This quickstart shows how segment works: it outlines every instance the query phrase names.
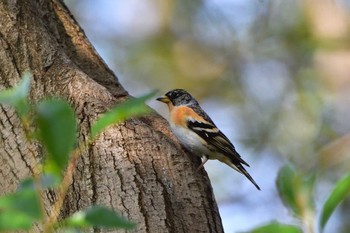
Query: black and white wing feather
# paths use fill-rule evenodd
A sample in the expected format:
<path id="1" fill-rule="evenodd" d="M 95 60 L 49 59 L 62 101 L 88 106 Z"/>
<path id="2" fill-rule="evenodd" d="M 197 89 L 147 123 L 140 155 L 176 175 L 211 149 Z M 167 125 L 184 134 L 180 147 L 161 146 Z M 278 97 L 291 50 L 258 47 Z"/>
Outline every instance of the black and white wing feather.
<path id="1" fill-rule="evenodd" d="M 197 134 L 207 142 L 209 147 L 212 147 L 219 152 L 229 157 L 229 158 L 234 164 L 241 163 L 249 167 L 248 163 L 246 163 L 235 149 L 234 145 L 230 141 L 216 126 L 209 116 L 198 106 L 192 109 L 207 121 L 205 122 L 200 122 L 194 119 L 189 119 L 187 123 L 188 128 L 189 128 Z"/>

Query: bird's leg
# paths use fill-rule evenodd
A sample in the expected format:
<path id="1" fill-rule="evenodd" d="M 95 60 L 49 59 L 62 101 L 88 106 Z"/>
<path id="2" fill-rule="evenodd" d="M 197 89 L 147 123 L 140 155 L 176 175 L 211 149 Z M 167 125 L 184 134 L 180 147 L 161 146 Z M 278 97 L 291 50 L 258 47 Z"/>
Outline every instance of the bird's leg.
<path id="1" fill-rule="evenodd" d="M 197 169 L 198 172 L 204 165 L 208 160 L 209 159 L 205 156 L 203 156 L 202 159 L 202 163 L 201 164 Z"/>

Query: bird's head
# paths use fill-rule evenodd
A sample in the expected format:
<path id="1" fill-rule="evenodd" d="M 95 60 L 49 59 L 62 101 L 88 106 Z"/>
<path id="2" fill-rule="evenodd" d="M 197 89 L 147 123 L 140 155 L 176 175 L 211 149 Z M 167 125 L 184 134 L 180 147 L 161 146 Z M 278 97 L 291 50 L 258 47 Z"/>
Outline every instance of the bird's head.
<path id="1" fill-rule="evenodd" d="M 168 92 L 163 96 L 160 97 L 155 100 L 165 103 L 168 105 L 178 106 L 185 105 L 194 104 L 198 102 L 186 91 L 182 89 L 175 89 Z"/>

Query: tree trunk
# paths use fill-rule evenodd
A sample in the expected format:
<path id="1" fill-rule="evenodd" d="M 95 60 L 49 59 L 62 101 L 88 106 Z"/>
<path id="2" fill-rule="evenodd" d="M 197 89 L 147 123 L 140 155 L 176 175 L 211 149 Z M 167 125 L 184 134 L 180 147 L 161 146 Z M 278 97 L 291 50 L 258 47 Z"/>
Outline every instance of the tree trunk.
<path id="1" fill-rule="evenodd" d="M 195 168 L 199 165 L 198 159 L 188 156 L 181 148 L 170 132 L 166 121 L 154 113 L 152 116 L 134 119 L 111 127 L 100 136 L 89 150 L 80 157 L 73 181 L 66 197 L 61 217 L 67 216 L 79 210 L 98 203 L 111 207 L 129 219 L 137 223 L 136 232 L 223 232 L 221 221 L 207 174 L 203 171 L 197 172 Z M 79 141 L 86 141 L 90 125 L 101 114 L 117 103 L 122 102 L 128 95 L 115 76 L 98 55 L 75 20 L 60 0 L 29 0 L 23 1 L 1 0 L 0 8 L 0 89 L 8 88 L 19 82 L 22 73 L 26 70 L 31 70 L 34 75 L 30 98 L 34 102 L 48 96 L 59 96 L 68 100 L 75 110 L 79 125 Z M 0 194 L 13 192 L 21 179 L 31 175 L 35 164 L 42 158 L 43 149 L 37 144 L 27 142 L 17 116 L 12 108 L 0 106 Z M 48 191 L 46 211 L 50 211 L 50 204 L 54 203 L 56 197 L 54 193 Z"/>

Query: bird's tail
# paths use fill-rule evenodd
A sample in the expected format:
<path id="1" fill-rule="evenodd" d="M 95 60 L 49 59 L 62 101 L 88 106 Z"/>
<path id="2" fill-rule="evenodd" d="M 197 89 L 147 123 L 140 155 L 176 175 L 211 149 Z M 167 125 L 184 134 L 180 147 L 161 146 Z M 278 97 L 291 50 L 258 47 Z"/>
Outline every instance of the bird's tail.
<path id="1" fill-rule="evenodd" d="M 247 178 L 251 181 L 258 190 L 262 190 L 260 188 L 255 181 L 247 171 L 242 165 L 243 164 L 237 163 L 239 164 L 235 164 L 231 162 L 227 163 L 225 164 L 227 164 L 231 167 L 233 168 L 244 175 Z"/>
<path id="2" fill-rule="evenodd" d="M 260 188 L 255 181 L 246 170 L 241 164 L 239 168 L 239 169 L 243 175 L 245 175 L 255 186 L 258 190 L 262 190 Z"/>

